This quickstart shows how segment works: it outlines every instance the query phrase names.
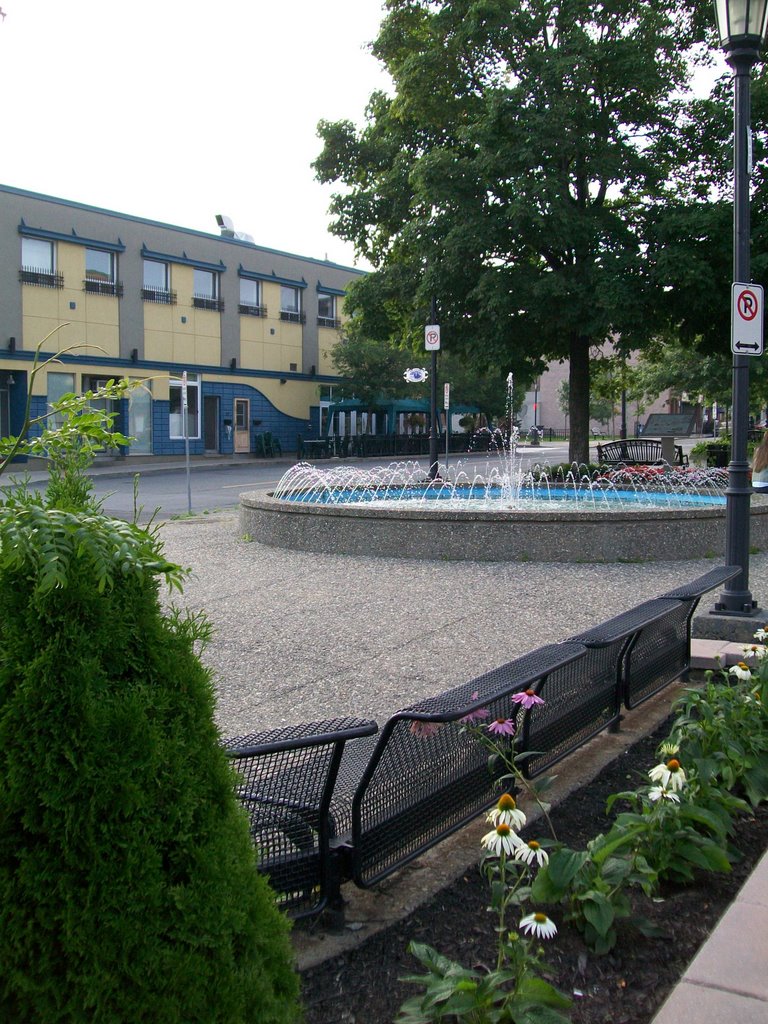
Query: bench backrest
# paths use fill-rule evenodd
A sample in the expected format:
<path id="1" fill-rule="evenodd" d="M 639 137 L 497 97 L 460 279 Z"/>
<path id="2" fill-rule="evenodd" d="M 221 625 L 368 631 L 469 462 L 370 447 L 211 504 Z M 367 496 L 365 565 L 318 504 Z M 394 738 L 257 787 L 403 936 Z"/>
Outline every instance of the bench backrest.
<path id="1" fill-rule="evenodd" d="M 472 715 L 483 715 L 476 721 L 515 720 L 519 729 L 523 713 L 509 697 L 516 692 L 538 687 L 549 675 L 582 658 L 587 650 L 574 643 L 546 646 L 438 696 L 423 701 L 392 716 L 381 730 L 376 746 L 351 799 L 352 873 L 357 885 L 370 886 L 476 816 L 498 799 L 497 777 L 504 767 L 499 761 L 495 771 L 489 768 L 489 751 L 466 723 Z"/>
<path id="2" fill-rule="evenodd" d="M 662 460 L 662 447 L 661 442 L 647 439 L 628 439 L 609 442 L 597 446 L 598 460 L 633 462 L 653 462 Z"/>

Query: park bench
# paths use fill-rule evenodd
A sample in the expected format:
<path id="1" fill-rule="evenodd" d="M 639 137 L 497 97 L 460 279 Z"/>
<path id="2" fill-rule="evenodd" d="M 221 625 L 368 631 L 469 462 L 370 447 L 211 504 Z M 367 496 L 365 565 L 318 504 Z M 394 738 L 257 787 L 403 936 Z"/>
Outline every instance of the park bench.
<path id="1" fill-rule="evenodd" d="M 247 811 L 261 871 L 268 876 L 283 905 L 295 918 L 326 913 L 328 920 L 343 920 L 342 883 L 350 881 L 362 888 L 373 886 L 493 805 L 498 796 L 498 773 L 490 771 L 487 750 L 467 724 L 479 712 L 485 721 L 515 719 L 515 752 L 530 754 L 522 763 L 527 776 L 533 779 L 604 730 L 618 730 L 623 715 L 684 674 L 690 666 L 691 619 L 703 595 L 739 574 L 739 567 L 719 567 L 558 644 L 547 645 L 451 689 L 394 713 L 380 730 L 368 719 L 342 718 L 278 729 L 227 740 L 225 744 L 238 776 L 237 794 Z M 545 701 L 526 710 L 510 699 L 515 693 L 531 689 Z"/>
<path id="2" fill-rule="evenodd" d="M 662 444 L 659 440 L 643 438 L 635 438 L 608 442 L 597 445 L 598 462 L 603 465 L 613 466 L 626 465 L 663 465 Z M 675 445 L 675 465 L 679 466 L 688 465 L 688 459 L 681 445 Z"/>

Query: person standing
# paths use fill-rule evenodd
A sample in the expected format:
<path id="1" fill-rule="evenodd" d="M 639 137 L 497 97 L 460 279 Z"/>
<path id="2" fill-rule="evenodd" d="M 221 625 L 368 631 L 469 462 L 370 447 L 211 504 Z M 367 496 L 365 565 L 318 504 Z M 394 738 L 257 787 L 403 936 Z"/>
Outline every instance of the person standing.
<path id="1" fill-rule="evenodd" d="M 752 462 L 752 484 L 754 492 L 768 494 L 768 430 L 766 430 L 760 443 L 755 450 Z"/>

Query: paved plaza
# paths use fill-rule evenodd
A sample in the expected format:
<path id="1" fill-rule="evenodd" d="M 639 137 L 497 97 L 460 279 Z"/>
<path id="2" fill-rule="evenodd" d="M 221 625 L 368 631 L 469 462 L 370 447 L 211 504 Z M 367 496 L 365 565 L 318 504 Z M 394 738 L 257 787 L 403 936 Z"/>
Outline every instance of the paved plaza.
<path id="1" fill-rule="evenodd" d="M 716 560 L 615 564 L 459 563 L 314 554 L 270 548 L 241 536 L 236 515 L 164 522 L 160 534 L 169 557 L 192 570 L 182 597 L 172 596 L 173 601 L 206 611 L 216 631 L 203 659 L 215 670 L 219 726 L 226 737 L 266 728 L 346 714 L 374 718 L 381 723 L 393 711 L 469 679 L 544 644 L 565 639 L 714 567 Z M 750 585 L 762 608 L 768 600 L 768 553 L 752 557 Z M 700 609 L 711 607 L 717 594 L 706 596 Z"/>

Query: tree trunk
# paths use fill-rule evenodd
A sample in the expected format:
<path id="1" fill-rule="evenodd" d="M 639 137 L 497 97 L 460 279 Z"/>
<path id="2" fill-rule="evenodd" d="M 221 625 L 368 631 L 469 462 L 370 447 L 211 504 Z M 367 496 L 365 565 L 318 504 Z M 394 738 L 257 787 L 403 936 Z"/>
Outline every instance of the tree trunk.
<path id="1" fill-rule="evenodd" d="M 580 464 L 589 462 L 590 423 L 589 407 L 590 395 L 590 338 L 575 334 L 570 338 L 569 399 L 569 417 L 570 425 L 569 460 Z"/>

